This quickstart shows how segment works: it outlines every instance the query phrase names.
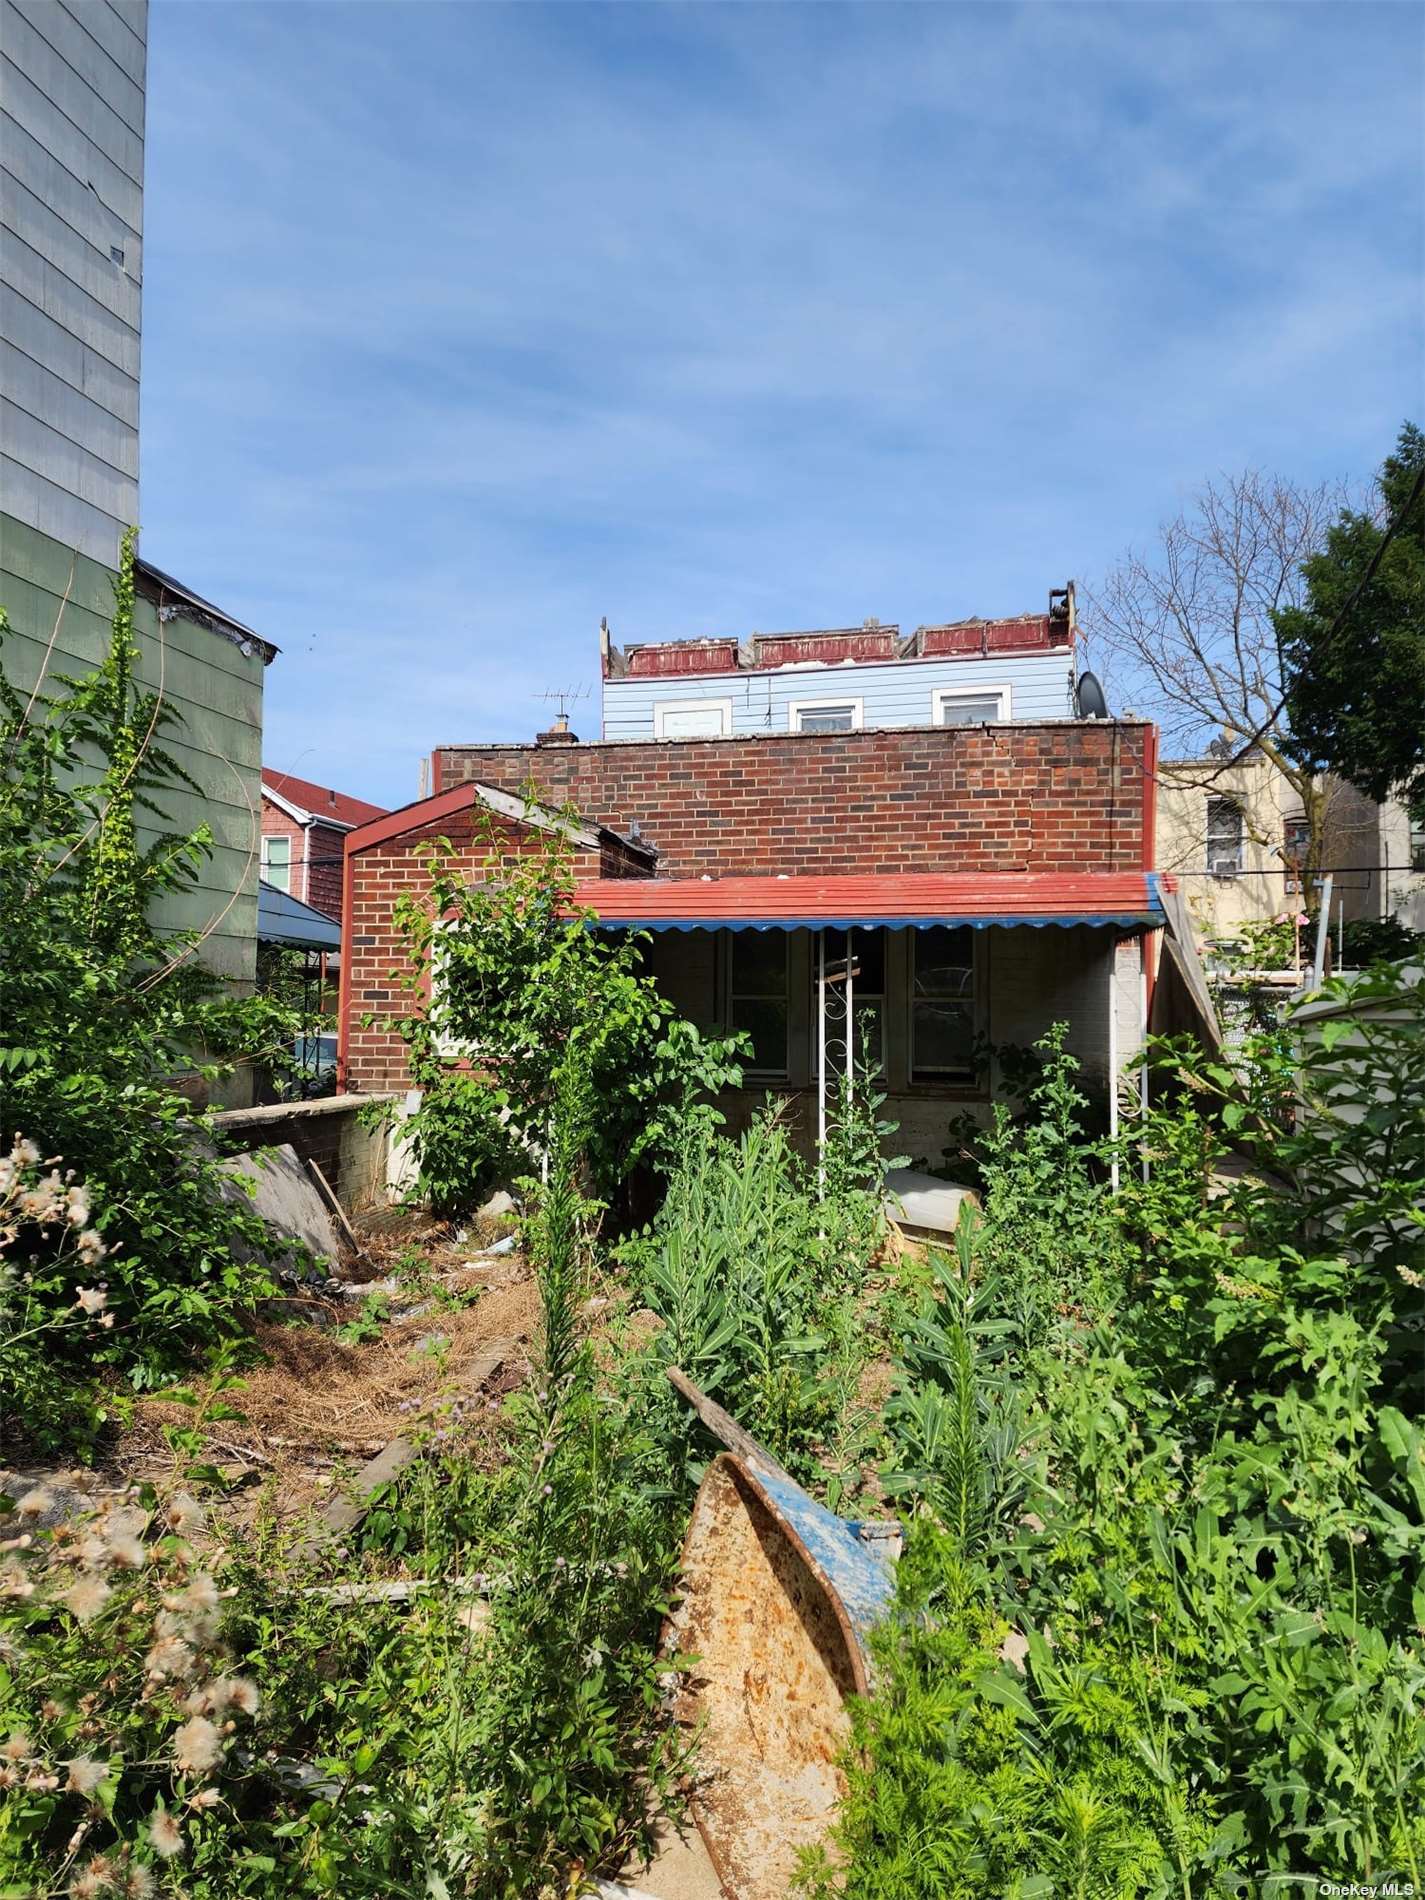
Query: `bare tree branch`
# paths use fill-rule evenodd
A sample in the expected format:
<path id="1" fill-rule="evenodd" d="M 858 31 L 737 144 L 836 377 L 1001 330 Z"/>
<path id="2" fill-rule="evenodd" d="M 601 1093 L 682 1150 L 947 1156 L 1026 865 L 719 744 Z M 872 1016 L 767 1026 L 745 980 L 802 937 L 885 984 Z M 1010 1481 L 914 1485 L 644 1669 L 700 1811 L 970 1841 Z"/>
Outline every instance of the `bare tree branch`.
<path id="1" fill-rule="evenodd" d="M 1302 598 L 1301 563 L 1319 546 L 1347 496 L 1339 485 L 1301 486 L 1254 471 L 1210 481 L 1181 513 L 1162 524 L 1155 549 L 1128 551 L 1099 587 L 1089 591 L 1082 614 L 1086 629 L 1119 678 L 1150 695 L 1142 710 L 1159 719 L 1170 761 L 1159 772 L 1172 777 L 1171 753 L 1199 760 L 1217 735 L 1261 750 L 1301 798 L 1310 831 L 1310 859 L 1319 859 L 1326 805 L 1313 775 L 1296 753 L 1281 709 L 1282 679 L 1273 614 Z"/>

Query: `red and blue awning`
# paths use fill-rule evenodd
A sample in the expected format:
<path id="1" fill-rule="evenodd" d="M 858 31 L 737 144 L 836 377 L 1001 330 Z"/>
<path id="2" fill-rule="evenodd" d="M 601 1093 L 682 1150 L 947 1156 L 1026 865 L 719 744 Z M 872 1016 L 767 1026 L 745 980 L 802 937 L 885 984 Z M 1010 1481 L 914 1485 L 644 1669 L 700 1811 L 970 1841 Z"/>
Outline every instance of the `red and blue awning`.
<path id="1" fill-rule="evenodd" d="M 992 872 L 769 876 L 734 876 L 715 879 L 590 879 L 576 885 L 575 905 L 592 913 L 596 927 L 662 931 L 885 927 L 891 928 L 1095 926 L 1130 931 L 1161 928 L 1166 920 L 1154 873 L 1140 872 L 1075 874 Z"/>

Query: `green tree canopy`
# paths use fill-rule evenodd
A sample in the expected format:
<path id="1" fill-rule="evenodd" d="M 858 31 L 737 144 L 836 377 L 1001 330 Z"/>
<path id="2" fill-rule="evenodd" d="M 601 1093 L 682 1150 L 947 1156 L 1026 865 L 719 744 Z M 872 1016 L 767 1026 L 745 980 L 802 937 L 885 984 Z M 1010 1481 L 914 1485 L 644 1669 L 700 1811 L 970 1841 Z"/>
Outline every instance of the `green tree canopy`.
<path id="1" fill-rule="evenodd" d="M 1408 422 L 1378 478 L 1382 508 L 1373 514 L 1346 508 L 1328 533 L 1325 548 L 1303 562 L 1306 600 L 1275 613 L 1292 739 L 1321 769 L 1332 771 L 1378 801 L 1402 795 L 1414 811 L 1425 809 L 1425 433 Z"/>

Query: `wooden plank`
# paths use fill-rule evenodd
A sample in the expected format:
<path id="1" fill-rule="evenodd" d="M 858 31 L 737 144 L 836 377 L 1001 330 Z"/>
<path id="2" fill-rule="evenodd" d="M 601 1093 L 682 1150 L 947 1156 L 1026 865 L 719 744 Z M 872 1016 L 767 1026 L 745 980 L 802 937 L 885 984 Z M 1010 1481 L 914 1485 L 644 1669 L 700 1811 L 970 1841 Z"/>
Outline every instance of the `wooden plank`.
<path id="1" fill-rule="evenodd" d="M 392 1441 L 357 1473 L 347 1494 L 331 1503 L 322 1513 L 313 1532 L 303 1539 L 299 1548 L 308 1555 L 316 1555 L 351 1533 L 364 1519 L 375 1493 L 390 1483 L 421 1456 L 424 1446 L 403 1436 Z M 497 1372 L 519 1343 L 513 1336 L 499 1339 L 473 1363 L 461 1385 L 465 1391 L 473 1395 Z"/>
<path id="2" fill-rule="evenodd" d="M 341 1204 L 318 1162 L 313 1158 L 307 1157 L 307 1166 L 328 1204 L 356 1258 L 363 1261 L 369 1261 L 369 1256 L 361 1245 Z"/>
<path id="3" fill-rule="evenodd" d="M 790 1475 L 755 1438 L 743 1428 L 719 1405 L 705 1394 L 678 1367 L 668 1367 L 667 1372 L 668 1381 L 693 1409 L 713 1436 L 728 1449 L 758 1468 L 786 1478 Z"/>

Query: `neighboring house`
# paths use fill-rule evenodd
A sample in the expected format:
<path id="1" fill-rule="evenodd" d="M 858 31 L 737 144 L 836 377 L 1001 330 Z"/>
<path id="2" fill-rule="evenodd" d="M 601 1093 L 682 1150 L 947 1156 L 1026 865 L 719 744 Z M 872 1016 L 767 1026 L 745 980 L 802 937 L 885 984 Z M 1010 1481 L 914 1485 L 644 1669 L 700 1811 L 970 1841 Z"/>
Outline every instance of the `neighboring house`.
<path id="1" fill-rule="evenodd" d="M 1244 925 L 1300 911 L 1314 902 L 1301 871 L 1307 830 L 1299 796 L 1267 758 L 1258 753 L 1226 768 L 1216 759 L 1165 761 L 1159 769 L 1156 864 L 1179 879 L 1196 923 L 1203 936 L 1228 937 Z M 1321 874 L 1332 873 L 1332 922 L 1393 916 L 1414 928 L 1425 928 L 1425 835 L 1398 803 L 1381 807 L 1340 780 L 1326 779 Z"/>
<path id="2" fill-rule="evenodd" d="M 385 808 L 287 774 L 267 770 L 262 778 L 261 847 L 261 876 L 272 888 L 289 894 L 338 923 L 342 912 L 344 843 L 349 832 L 385 814 Z"/>
<path id="3" fill-rule="evenodd" d="M 3 139 L 0 143 L 0 192 L 5 230 L 0 253 L 0 380 L 4 393 L 0 482 L 7 516 L 112 570 L 123 532 L 138 521 L 139 389 L 147 12 L 146 0 L 0 0 L 4 53 Z"/>
<path id="4" fill-rule="evenodd" d="M 1157 961 L 1147 945 L 1166 920 L 1152 864 L 1156 729 L 1141 722 L 1012 719 L 936 726 L 928 715 L 916 725 L 702 737 L 581 742 L 560 726 L 531 745 L 445 746 L 434 755 L 435 794 L 348 835 L 340 1059 L 346 1086 L 373 1091 L 406 1086 L 405 1044 L 364 1017 L 401 1014 L 411 1002 L 389 979 L 400 949 L 390 924 L 394 898 L 428 882 L 418 845 L 445 836 L 474 876 L 484 853 L 472 840 L 478 813 L 501 812 L 514 849 L 558 807 L 578 812 L 579 898 L 606 928 L 650 931 L 648 966 L 670 1000 L 701 1025 L 746 1031 L 754 1047 L 744 1090 L 728 1106 L 740 1120 L 768 1093 L 792 1098 L 795 1119 L 809 1142 L 827 1084 L 846 1061 L 846 965 L 850 963 L 854 1033 L 878 1058 L 901 1146 L 938 1163 L 956 1114 L 984 1120 L 1002 1088 L 998 1064 L 982 1060 L 984 1045 L 1027 1045 L 1062 1018 L 1089 1085 L 1104 1097 L 1145 1034 Z M 534 807 L 517 795 L 530 784 L 542 798 Z M 860 686 L 854 666 L 835 679 Z"/>
<path id="5" fill-rule="evenodd" d="M 869 620 L 858 628 L 636 645 L 621 651 L 601 628 L 602 735 L 605 740 L 742 736 L 778 732 L 841 732 L 883 726 L 952 726 L 1074 717 L 1076 636 L 1073 585 L 1053 593 L 1048 614 L 922 627 L 903 639 L 897 627 Z"/>
<path id="6" fill-rule="evenodd" d="M 3 365 L 0 463 L 0 599 L 12 625 L 1 660 L 7 680 L 25 695 L 96 667 L 108 647 L 113 578 L 123 531 L 139 521 L 138 452 L 146 26 L 145 0 L 1 0 L 5 69 L 0 174 L 0 361 Z M 154 910 L 160 927 L 206 931 L 200 955 L 211 970 L 242 988 L 256 979 L 257 833 L 264 671 L 276 647 L 142 558 L 137 564 L 135 629 L 140 684 L 158 690 L 183 721 L 163 741 L 197 784 L 164 795 L 165 829 L 211 828 L 215 846 L 193 889 L 161 895 Z M 140 813 L 140 836 L 151 840 L 156 820 Z"/>

